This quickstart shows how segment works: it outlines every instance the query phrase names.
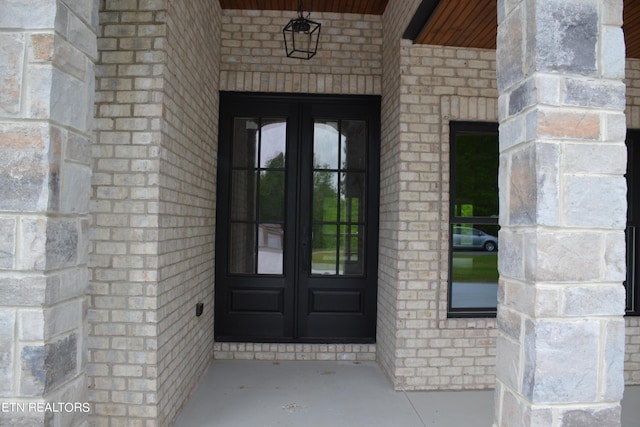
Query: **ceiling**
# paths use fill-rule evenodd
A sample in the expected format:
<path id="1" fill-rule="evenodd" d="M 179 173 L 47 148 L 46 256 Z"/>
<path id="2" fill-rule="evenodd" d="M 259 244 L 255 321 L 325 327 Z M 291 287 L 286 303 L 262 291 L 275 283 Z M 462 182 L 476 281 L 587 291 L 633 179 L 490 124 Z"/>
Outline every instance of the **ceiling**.
<path id="1" fill-rule="evenodd" d="M 492 49 L 496 48 L 497 13 L 496 8 L 497 0 L 423 0 L 405 34 L 405 38 L 413 39 L 415 43 L 424 44 Z M 305 11 L 320 12 L 351 13 L 379 15 L 383 14 L 389 0 L 303 0 Z M 628 58 L 640 58 L 640 0 L 624 0 L 624 28 L 627 54 Z M 298 0 L 220 0 L 221 8 L 226 9 L 279 10 L 298 10 Z"/>
<path id="2" fill-rule="evenodd" d="M 303 0 L 304 11 L 321 12 L 348 13 L 382 15 L 389 0 Z M 297 11 L 299 0 L 220 0 L 220 4 L 223 9 L 275 10 L 288 10 Z"/>

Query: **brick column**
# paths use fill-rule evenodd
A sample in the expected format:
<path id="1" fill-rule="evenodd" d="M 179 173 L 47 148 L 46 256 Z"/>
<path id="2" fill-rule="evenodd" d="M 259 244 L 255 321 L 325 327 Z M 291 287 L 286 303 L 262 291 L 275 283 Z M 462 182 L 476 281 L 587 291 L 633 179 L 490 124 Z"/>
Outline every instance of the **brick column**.
<path id="1" fill-rule="evenodd" d="M 496 426 L 620 426 L 620 401 L 623 392 L 624 308 L 626 194 L 625 171 L 625 125 L 624 46 L 622 29 L 622 0 L 499 0 L 497 52 L 500 120 L 500 269 L 501 279 L 498 319 L 500 333 L 497 348 Z"/>
<path id="2" fill-rule="evenodd" d="M 0 400 L 4 405 L 0 415 L 0 425 L 29 425 L 74 426 L 86 424 L 87 406 L 65 406 L 42 411 L 47 403 L 86 403 L 85 359 L 87 263 L 90 185 L 90 151 L 96 55 L 97 1 L 65 1 L 24 0 L 20 1 L 0 1 L 0 158 Z"/>

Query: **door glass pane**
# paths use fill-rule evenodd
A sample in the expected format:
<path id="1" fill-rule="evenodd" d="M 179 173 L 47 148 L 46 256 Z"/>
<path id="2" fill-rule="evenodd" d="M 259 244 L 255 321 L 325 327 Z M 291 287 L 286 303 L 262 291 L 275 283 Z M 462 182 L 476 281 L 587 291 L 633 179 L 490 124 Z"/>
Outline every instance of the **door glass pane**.
<path id="1" fill-rule="evenodd" d="M 230 274 L 283 274 L 285 227 L 284 229 L 286 199 L 285 188 L 286 174 L 285 170 L 286 158 L 286 119 L 236 118 L 234 122 L 234 131 L 232 145 L 231 198 L 230 214 L 229 267 Z"/>
<path id="2" fill-rule="evenodd" d="M 255 220 L 256 202 L 256 172 L 253 170 L 233 170 L 232 175 L 231 200 L 231 221 L 251 221 Z"/>
<path id="3" fill-rule="evenodd" d="M 313 218 L 314 222 L 336 222 L 338 219 L 338 178 L 339 174 L 337 172 L 321 171 L 316 171 L 313 176 L 314 180 L 313 197 Z"/>
<path id="4" fill-rule="evenodd" d="M 314 168 L 319 169 L 327 169 L 334 170 L 338 169 L 340 154 L 340 139 L 338 129 L 338 122 L 334 121 L 315 120 L 314 125 L 314 140 L 313 144 L 314 162 Z"/>
<path id="5" fill-rule="evenodd" d="M 286 121 L 282 119 L 264 119 L 261 130 L 260 153 L 260 168 L 284 168 L 286 149 Z"/>
<path id="6" fill-rule="evenodd" d="M 341 225 L 339 260 L 339 273 L 343 275 L 360 275 L 364 274 L 364 227 L 352 225 Z"/>
<path id="7" fill-rule="evenodd" d="M 342 169 L 355 170 L 365 170 L 366 166 L 366 150 L 367 132 L 366 121 L 358 120 L 345 120 L 341 122 L 342 144 Z"/>
<path id="8" fill-rule="evenodd" d="M 265 223 L 258 226 L 258 274 L 283 274 L 284 237 L 284 230 L 282 224 L 269 224 Z"/>
<path id="9" fill-rule="evenodd" d="M 367 176 L 366 171 L 367 122 L 360 120 L 347 120 L 331 121 L 315 120 L 314 125 L 314 149 L 313 200 L 312 215 L 314 230 L 313 248 L 314 252 L 312 274 L 360 275 L 364 274 L 364 258 L 362 233 L 364 229 L 366 201 L 365 197 Z"/>
<path id="10" fill-rule="evenodd" d="M 340 190 L 341 210 L 341 220 L 345 222 L 360 222 L 364 220 L 364 213 L 362 208 L 365 206 L 365 173 L 359 173 L 349 172 L 342 174 L 342 181 Z"/>
<path id="11" fill-rule="evenodd" d="M 232 223 L 230 228 L 229 255 L 230 264 L 229 269 L 230 273 L 235 274 L 254 274 L 256 262 L 255 256 L 256 252 L 255 235 L 255 227 L 253 224 L 241 223 Z"/>
<path id="12" fill-rule="evenodd" d="M 313 227 L 312 246 L 312 274 L 327 274 L 336 275 L 336 259 L 338 247 L 337 225 L 317 225 Z"/>
<path id="13" fill-rule="evenodd" d="M 267 221 L 284 222 L 285 216 L 285 171 L 279 171 L 267 170 L 260 173 L 260 190 L 259 213 L 260 221 Z"/>
<path id="14" fill-rule="evenodd" d="M 259 135 L 259 118 L 234 118 L 233 141 L 233 149 L 232 153 L 233 163 L 233 167 L 252 168 L 257 165 L 257 155 Z"/>

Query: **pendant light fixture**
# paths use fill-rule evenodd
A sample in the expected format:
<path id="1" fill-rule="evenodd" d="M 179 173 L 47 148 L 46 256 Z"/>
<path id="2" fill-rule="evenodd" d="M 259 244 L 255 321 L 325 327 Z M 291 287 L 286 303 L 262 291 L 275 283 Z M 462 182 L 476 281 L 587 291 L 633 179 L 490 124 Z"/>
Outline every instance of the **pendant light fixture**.
<path id="1" fill-rule="evenodd" d="M 299 0 L 298 11 L 298 17 L 289 21 L 289 22 L 283 29 L 283 33 L 285 44 L 286 53 L 287 57 L 303 59 L 307 60 L 311 58 L 317 53 L 321 24 L 308 19 L 310 15 L 310 11 L 305 17 L 303 11 L 303 1 Z"/>

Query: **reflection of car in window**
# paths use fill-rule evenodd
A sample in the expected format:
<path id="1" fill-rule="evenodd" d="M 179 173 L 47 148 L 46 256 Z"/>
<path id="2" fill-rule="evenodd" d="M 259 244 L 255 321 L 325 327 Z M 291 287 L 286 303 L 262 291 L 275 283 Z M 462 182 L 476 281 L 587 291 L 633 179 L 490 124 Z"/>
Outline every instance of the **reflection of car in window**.
<path id="1" fill-rule="evenodd" d="M 480 249 L 491 252 L 497 250 L 498 246 L 498 239 L 494 236 L 488 234 L 478 229 L 471 227 L 455 226 L 453 236 L 453 249 Z"/>

